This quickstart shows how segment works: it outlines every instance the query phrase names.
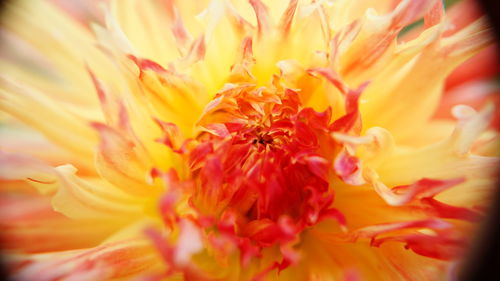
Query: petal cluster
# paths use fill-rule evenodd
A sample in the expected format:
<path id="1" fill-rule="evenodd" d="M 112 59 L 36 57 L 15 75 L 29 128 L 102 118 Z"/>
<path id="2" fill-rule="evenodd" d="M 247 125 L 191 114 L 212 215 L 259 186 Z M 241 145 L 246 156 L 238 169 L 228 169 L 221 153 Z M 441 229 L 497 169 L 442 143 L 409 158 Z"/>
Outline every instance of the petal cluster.
<path id="1" fill-rule="evenodd" d="M 7 6 L 1 28 L 6 44 L 0 59 L 0 101 L 1 115 L 0 176 L 1 247 L 10 273 L 17 280 L 391 280 L 452 280 L 489 205 L 498 165 L 498 102 L 492 94 L 499 88 L 490 82 L 493 71 L 478 70 L 492 58 L 492 39 L 487 21 L 470 0 L 464 0 L 446 10 L 441 0 L 313 1 L 215 0 L 208 1 L 138 0 L 76 1 L 77 7 L 57 0 L 38 1 L 18 0 Z M 453 71 L 465 62 L 471 71 Z M 460 15 L 473 8 L 475 12 L 464 18 Z M 410 30 L 409 26 L 423 19 L 423 23 Z"/>

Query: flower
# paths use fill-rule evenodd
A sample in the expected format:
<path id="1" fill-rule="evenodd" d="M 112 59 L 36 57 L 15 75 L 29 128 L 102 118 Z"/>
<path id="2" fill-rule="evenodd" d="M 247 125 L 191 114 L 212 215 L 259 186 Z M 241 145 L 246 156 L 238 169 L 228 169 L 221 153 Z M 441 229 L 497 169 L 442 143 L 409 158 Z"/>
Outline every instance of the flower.
<path id="1" fill-rule="evenodd" d="M 56 2 L 23 0 L 12 3 L 5 12 L 3 36 L 8 44 L 2 56 L 1 97 L 3 141 L 0 160 L 2 164 L 2 246 L 11 275 L 18 280 L 439 280 L 461 265 L 468 244 L 486 210 L 495 178 L 497 134 L 490 120 L 497 119 L 489 89 L 484 96 L 471 98 L 463 93 L 478 94 L 480 90 L 452 87 L 466 80 L 453 73 L 444 95 L 445 80 L 454 69 L 492 43 L 488 25 L 480 14 L 470 18 L 452 17 L 473 3 L 467 0 L 451 9 L 448 17 L 440 0 L 368 1 L 232 1 L 114 0 L 101 3 L 103 19 L 99 20 L 96 1 L 87 1 L 84 15 L 66 12 Z M 402 29 L 424 17 L 424 25 L 403 34 Z M 488 85 L 487 78 L 469 80 L 476 85 Z"/>

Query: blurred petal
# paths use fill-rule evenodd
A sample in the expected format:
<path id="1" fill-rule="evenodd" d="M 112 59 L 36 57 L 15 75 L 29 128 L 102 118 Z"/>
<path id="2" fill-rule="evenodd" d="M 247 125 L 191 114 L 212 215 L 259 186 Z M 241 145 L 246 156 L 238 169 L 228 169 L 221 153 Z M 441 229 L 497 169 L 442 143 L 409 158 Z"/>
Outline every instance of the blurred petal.
<path id="1" fill-rule="evenodd" d="M 2 236 L 0 240 L 2 244 L 2 249 L 9 250 L 13 250 L 30 253 L 38 253 L 83 248 L 97 245 L 110 234 L 116 231 L 116 227 L 106 223 L 101 223 L 93 221 L 78 221 L 72 220 L 58 213 L 53 211 L 52 207 L 48 198 L 29 196 L 5 196 L 1 198 L 0 209 Z"/>
<path id="2" fill-rule="evenodd" d="M 158 265 L 156 262 L 157 257 L 153 249 L 147 241 L 141 240 L 130 240 L 103 245 L 90 249 L 36 255 L 26 258 L 25 265 L 20 268 L 23 270 L 13 274 L 12 277 L 19 280 L 35 280 L 45 281 L 66 280 L 74 280 L 78 278 L 95 280 L 100 280 L 131 277 L 147 270 L 154 270 Z"/>

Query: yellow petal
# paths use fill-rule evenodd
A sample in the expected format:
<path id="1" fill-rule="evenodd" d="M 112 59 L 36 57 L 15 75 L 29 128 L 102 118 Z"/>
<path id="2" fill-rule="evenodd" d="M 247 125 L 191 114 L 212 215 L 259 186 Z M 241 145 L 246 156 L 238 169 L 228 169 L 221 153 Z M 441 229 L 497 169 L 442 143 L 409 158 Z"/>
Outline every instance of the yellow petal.
<path id="1" fill-rule="evenodd" d="M 149 173 L 153 166 L 151 161 L 144 149 L 141 143 L 124 133 L 103 124 L 95 123 L 94 127 L 99 133 L 101 141 L 100 140 L 99 151 L 96 157 L 96 168 L 100 175 L 109 182 L 129 194 L 139 196 L 152 196 L 162 190 L 157 186 L 150 185 L 145 182 Z"/>
<path id="2" fill-rule="evenodd" d="M 83 179 L 76 176 L 76 169 L 71 166 L 67 165 L 56 168 L 59 178 L 60 176 L 58 189 L 52 200 L 52 204 L 55 210 L 62 213 L 68 217 L 75 219 L 84 219 L 107 220 L 113 224 L 122 224 L 142 215 L 143 202 L 128 195 L 117 188 L 101 180 L 97 180 Z"/>
<path id="3" fill-rule="evenodd" d="M 0 108 L 7 112 L 43 133 L 48 139 L 87 160 L 92 159 L 93 150 L 93 146 L 96 142 L 95 135 L 89 125 L 85 121 L 64 109 L 55 101 L 46 97 L 38 91 L 10 80 L 2 80 L 2 89 L 0 89 L 0 96 L 3 100 L 0 104 Z M 51 122 L 45 120 L 57 120 L 57 123 Z M 37 118 L 42 115 L 46 118 Z M 71 131 L 71 134 L 66 133 Z"/>
<path id="4" fill-rule="evenodd" d="M 441 95 L 444 78 L 454 67 L 487 44 L 488 40 L 487 31 L 483 19 L 474 23 L 459 34 L 441 40 L 437 37 L 439 24 L 422 33 L 417 44 L 409 43 L 401 49 L 380 74 L 376 76 L 361 97 L 360 108 L 366 127 L 381 126 L 391 131 L 397 140 L 403 140 L 411 144 L 414 128 L 418 129 L 431 118 L 438 104 Z M 428 70 L 429 66 L 434 70 L 431 74 Z"/>

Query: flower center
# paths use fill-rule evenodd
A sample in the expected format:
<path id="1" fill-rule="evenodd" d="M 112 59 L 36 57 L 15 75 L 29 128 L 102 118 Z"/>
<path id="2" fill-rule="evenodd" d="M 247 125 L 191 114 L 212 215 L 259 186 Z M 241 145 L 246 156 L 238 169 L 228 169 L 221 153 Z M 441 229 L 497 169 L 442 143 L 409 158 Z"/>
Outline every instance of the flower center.
<path id="1" fill-rule="evenodd" d="M 329 186 L 330 169 L 333 151 L 320 150 L 332 146 L 323 143 L 332 141 L 328 127 L 331 116 L 330 109 L 320 114 L 309 108 L 302 107 L 297 93 L 289 89 L 281 90 L 247 86 L 232 88 L 222 92 L 207 107 L 199 123 L 205 130 L 197 136 L 198 145 L 189 154 L 190 171 L 195 179 L 195 192 L 191 203 L 202 213 L 221 220 L 229 216 L 234 217 L 237 234 L 244 236 L 256 236 L 263 224 L 274 224 L 284 219 L 293 222 L 293 226 L 299 229 L 315 224 L 326 215 L 333 200 L 333 192 Z"/>
<path id="2" fill-rule="evenodd" d="M 253 141 L 252 143 L 255 144 L 260 144 L 265 146 L 274 144 L 273 143 L 273 139 L 272 136 L 265 134 L 259 134 Z"/>

